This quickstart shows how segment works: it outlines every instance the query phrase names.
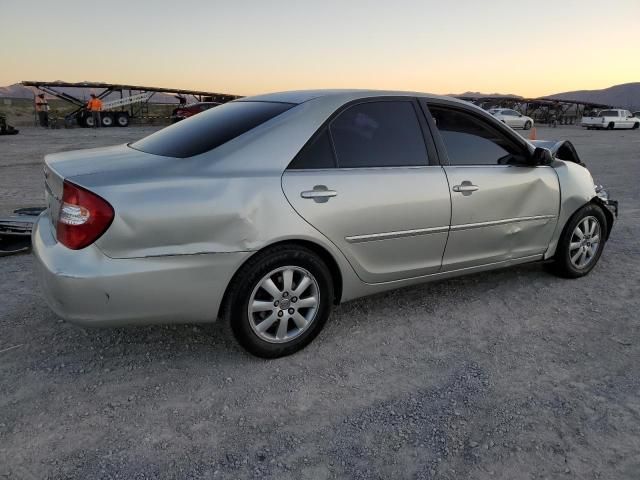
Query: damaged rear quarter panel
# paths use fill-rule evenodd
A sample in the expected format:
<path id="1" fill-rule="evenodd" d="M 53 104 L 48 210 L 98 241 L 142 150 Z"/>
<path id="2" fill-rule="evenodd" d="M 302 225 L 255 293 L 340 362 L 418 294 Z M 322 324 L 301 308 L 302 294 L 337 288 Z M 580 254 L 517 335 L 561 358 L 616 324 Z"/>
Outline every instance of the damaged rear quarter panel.
<path id="1" fill-rule="evenodd" d="M 303 221 L 297 221 L 283 195 L 280 186 L 280 176 L 272 173 L 256 173 L 249 176 L 221 177 L 184 177 L 177 181 L 151 181 L 108 187 L 108 191 L 103 191 L 104 197 L 115 199 L 114 208 L 118 214 L 108 232 L 96 244 L 107 256 L 114 258 L 126 258 L 207 253 L 251 251 L 258 249 L 284 232 L 299 233 L 304 237 L 309 228 Z"/>

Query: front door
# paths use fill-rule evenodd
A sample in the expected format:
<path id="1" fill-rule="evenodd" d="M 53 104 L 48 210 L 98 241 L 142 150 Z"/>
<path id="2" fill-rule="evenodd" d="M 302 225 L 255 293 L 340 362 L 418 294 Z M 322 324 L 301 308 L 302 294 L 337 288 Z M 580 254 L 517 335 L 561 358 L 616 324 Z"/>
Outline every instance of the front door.
<path id="1" fill-rule="evenodd" d="M 528 154 L 526 146 L 499 129 L 481 116 L 459 109 L 430 104 L 429 109 L 434 120 L 448 160 L 448 165 L 444 167 L 451 190 L 452 213 L 450 233 L 443 260 L 443 270 L 454 270 L 543 254 L 547 248 L 556 226 L 560 203 L 559 182 L 553 167 L 544 166 L 536 167 L 526 166 L 524 161 Z"/>
<path id="2" fill-rule="evenodd" d="M 299 214 L 340 249 L 364 282 L 376 283 L 420 276 L 439 271 L 447 238 L 451 212 L 449 191 L 443 167 L 430 164 L 424 133 L 424 118 L 418 117 L 419 107 L 413 99 L 388 101 L 372 100 L 347 107 L 313 137 L 283 174 L 282 185 L 287 199 Z"/>

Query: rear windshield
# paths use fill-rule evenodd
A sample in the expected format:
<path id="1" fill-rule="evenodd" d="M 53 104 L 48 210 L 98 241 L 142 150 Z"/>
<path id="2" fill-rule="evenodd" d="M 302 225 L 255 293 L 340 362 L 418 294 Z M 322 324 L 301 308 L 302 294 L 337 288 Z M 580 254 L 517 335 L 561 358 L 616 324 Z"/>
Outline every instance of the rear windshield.
<path id="1" fill-rule="evenodd" d="M 611 116 L 616 117 L 618 116 L 618 111 L 614 110 L 604 110 L 606 111 L 601 111 L 599 115 L 601 117 L 607 117 Z"/>
<path id="2" fill-rule="evenodd" d="M 291 108 L 295 104 L 268 102 L 255 102 L 235 101 L 213 108 L 176 123 L 138 141 L 130 144 L 131 148 L 152 154 L 180 158 L 184 158 L 204 153 L 217 147 L 260 125 Z"/>

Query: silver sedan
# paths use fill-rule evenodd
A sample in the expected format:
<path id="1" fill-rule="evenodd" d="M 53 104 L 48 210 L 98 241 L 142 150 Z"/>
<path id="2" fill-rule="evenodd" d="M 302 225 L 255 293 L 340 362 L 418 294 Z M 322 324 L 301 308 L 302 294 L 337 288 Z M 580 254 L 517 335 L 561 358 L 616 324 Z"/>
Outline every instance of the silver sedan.
<path id="1" fill-rule="evenodd" d="M 617 213 L 616 203 L 597 187 L 569 143 L 532 145 L 480 108 L 453 99 L 417 93 L 365 91 L 302 91 L 243 98 L 212 109 L 128 145 L 48 155 L 45 159 L 47 207 L 33 231 L 33 243 L 45 296 L 53 311 L 72 322 L 88 325 L 229 321 L 237 339 L 249 352 L 266 357 L 284 356 L 304 347 L 321 331 L 334 304 L 398 287 L 529 262 L 547 262 L 555 273 L 573 278 L 588 274 L 598 262 Z"/>

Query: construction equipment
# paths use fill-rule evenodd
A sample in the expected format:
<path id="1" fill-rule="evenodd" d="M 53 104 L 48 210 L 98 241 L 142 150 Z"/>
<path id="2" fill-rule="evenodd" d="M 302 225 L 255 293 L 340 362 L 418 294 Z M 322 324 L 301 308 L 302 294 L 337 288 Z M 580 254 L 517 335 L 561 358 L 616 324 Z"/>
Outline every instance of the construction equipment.
<path id="1" fill-rule="evenodd" d="M 93 126 L 91 114 L 86 109 L 86 100 L 78 97 L 81 95 L 87 96 L 87 92 L 96 92 L 96 97 L 104 101 L 101 121 L 103 128 L 112 126 L 127 127 L 133 118 L 145 118 L 150 119 L 161 118 L 148 115 L 148 106 L 155 94 L 167 94 L 183 103 L 187 98 L 192 97 L 194 101 L 214 101 L 220 103 L 224 103 L 241 97 L 234 95 L 201 91 L 131 85 L 90 82 L 71 83 L 67 82 L 23 81 L 24 86 L 34 87 L 50 95 L 74 105 L 77 108 L 65 116 L 65 126 L 69 127 L 75 124 L 86 127 Z M 60 89 L 77 89 L 81 93 L 76 96 Z M 109 98 L 119 94 L 120 98 Z"/>

